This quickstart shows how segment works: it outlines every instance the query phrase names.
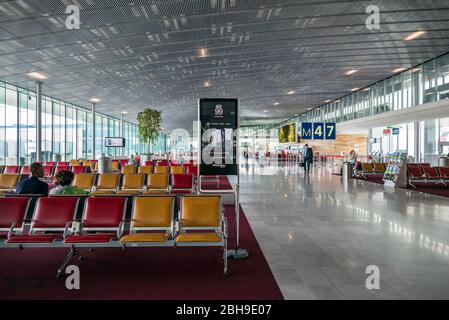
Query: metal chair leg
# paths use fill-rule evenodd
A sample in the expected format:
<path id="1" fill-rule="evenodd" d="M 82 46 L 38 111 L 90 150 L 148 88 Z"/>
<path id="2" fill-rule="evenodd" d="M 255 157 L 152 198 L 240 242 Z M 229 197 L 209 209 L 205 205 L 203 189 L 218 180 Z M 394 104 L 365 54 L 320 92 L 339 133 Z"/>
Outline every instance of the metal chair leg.
<path id="1" fill-rule="evenodd" d="M 72 246 L 70 251 L 67 255 L 62 263 L 59 267 L 58 269 L 57 276 L 55 277 L 59 278 L 64 272 L 65 268 L 68 264 L 70 262 L 71 258 L 78 255 L 79 256 L 82 258 L 82 255 Z"/>

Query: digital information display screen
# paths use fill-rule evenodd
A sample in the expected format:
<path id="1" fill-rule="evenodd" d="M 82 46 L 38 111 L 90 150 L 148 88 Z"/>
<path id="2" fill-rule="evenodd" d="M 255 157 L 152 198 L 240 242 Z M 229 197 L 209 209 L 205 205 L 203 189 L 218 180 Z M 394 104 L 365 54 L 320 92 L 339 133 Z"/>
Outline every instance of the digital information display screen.
<path id="1" fill-rule="evenodd" d="M 125 138 L 119 137 L 106 137 L 105 140 L 105 146 L 108 147 L 125 147 Z"/>
<path id="2" fill-rule="evenodd" d="M 200 144 L 201 148 L 199 155 L 200 175 L 238 175 L 237 158 L 237 138 L 238 118 L 238 99 L 209 99 L 203 98 L 199 100 L 199 104 Z"/>

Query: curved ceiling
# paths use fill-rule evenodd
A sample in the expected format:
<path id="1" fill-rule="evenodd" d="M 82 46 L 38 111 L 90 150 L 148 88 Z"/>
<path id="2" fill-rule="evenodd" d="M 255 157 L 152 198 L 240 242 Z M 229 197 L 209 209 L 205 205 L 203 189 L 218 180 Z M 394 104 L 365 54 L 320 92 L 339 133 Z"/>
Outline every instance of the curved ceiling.
<path id="1" fill-rule="evenodd" d="M 19 0 L 15 1 L 0 1 L 0 80 L 28 88 L 33 88 L 33 82 L 25 75 L 31 71 L 44 72 L 49 77 L 44 86 L 44 94 L 88 107 L 90 98 L 96 97 L 102 100 L 97 106 L 98 111 L 117 116 L 124 110 L 128 111 L 127 120 L 134 122 L 137 112 L 148 106 L 162 111 L 165 129 L 191 128 L 191 121 L 196 120 L 196 106 L 198 97 L 236 97 L 240 99 L 242 119 L 248 123 L 263 122 L 269 119 L 282 119 L 348 93 L 353 88 L 364 86 L 389 76 L 395 68 L 412 66 L 449 51 L 449 4 L 447 0 L 412 1 L 408 0 L 368 1 L 308 0 L 304 1 L 282 0 L 129 0 Z M 65 25 L 67 5 L 77 5 L 80 9 L 80 30 L 68 30 Z M 368 30 L 365 25 L 366 9 L 370 5 L 377 5 L 380 10 L 380 30 Z M 406 36 L 418 30 L 427 31 L 423 36 L 411 41 L 403 41 Z M 351 76 L 344 75 L 350 69 L 359 70 Z"/>

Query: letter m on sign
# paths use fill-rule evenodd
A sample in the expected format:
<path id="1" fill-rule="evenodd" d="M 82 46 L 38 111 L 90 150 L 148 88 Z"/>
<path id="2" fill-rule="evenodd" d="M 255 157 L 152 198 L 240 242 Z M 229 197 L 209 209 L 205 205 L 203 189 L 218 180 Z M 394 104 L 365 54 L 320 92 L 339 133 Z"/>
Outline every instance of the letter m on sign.
<path id="1" fill-rule="evenodd" d="M 311 122 L 303 122 L 301 125 L 301 133 L 302 139 L 312 139 L 313 133 L 313 126 Z"/>

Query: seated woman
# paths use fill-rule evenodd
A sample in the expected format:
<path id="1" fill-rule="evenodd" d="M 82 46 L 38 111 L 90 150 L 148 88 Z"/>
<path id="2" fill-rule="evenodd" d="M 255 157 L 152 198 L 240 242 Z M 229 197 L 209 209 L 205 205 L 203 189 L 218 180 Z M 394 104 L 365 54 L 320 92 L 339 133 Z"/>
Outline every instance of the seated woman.
<path id="1" fill-rule="evenodd" d="M 85 191 L 76 186 L 71 185 L 74 179 L 74 175 L 73 172 L 66 170 L 61 170 L 56 176 L 56 182 L 58 186 L 57 187 L 50 190 L 50 195 L 85 195 L 89 193 Z"/>

